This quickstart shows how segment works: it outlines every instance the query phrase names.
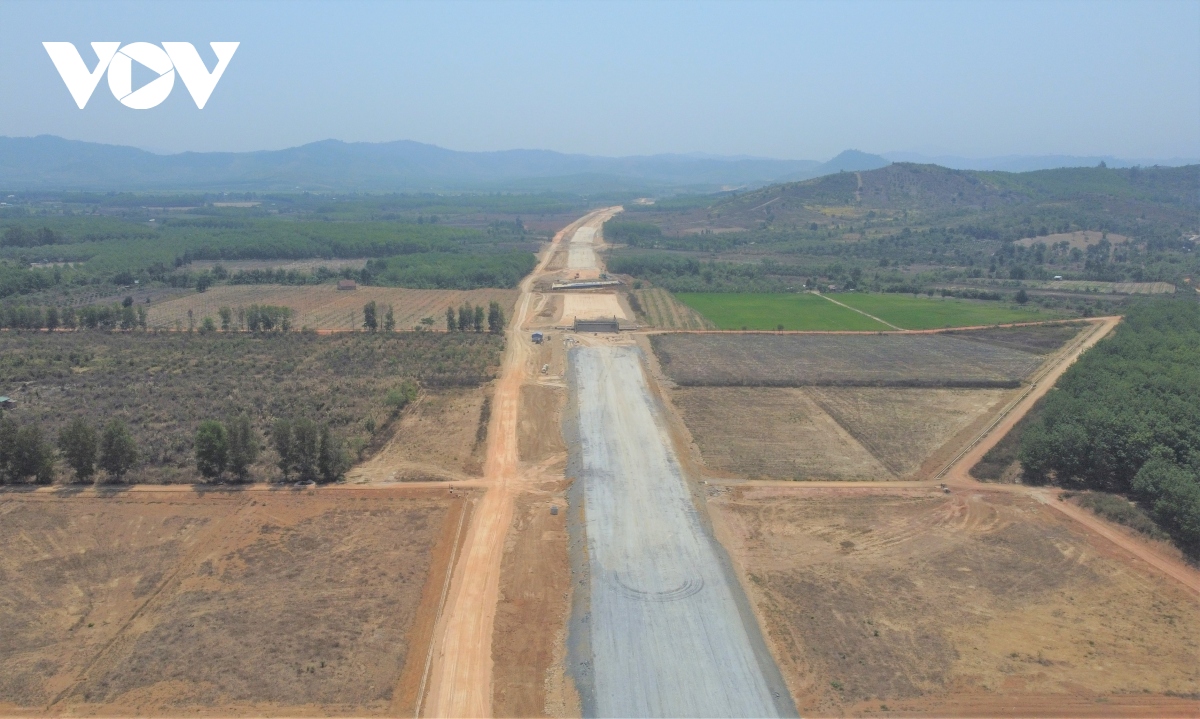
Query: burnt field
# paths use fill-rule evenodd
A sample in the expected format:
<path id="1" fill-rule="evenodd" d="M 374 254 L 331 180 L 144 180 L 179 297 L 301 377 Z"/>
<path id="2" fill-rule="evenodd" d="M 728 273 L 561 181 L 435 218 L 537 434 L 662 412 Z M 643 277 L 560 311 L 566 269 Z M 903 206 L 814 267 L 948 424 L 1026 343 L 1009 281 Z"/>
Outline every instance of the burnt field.
<path id="1" fill-rule="evenodd" d="M 305 417 L 328 424 L 345 439 L 354 459 L 367 456 L 390 437 L 393 411 L 386 403 L 388 392 L 407 381 L 417 382 L 430 399 L 447 392 L 483 392 L 499 361 L 502 339 L 490 335 L 429 333 L 350 333 L 327 336 L 297 333 L 262 334 L 110 333 L 81 331 L 60 333 L 0 333 L 0 393 L 13 397 L 17 406 L 5 413 L 20 425 L 37 425 L 50 440 L 77 416 L 97 426 L 113 418 L 125 421 L 139 448 L 141 462 L 125 479 L 134 482 L 198 482 L 192 445 L 199 422 L 247 413 L 259 437 L 264 439 L 274 419 Z M 259 481 L 277 476 L 274 451 L 263 451 L 249 478 Z M 478 423 L 478 400 L 475 416 L 464 419 L 473 435 Z M 70 471 L 59 461 L 58 480 L 66 482 Z"/>
<path id="2" fill-rule="evenodd" d="M 1010 338 L 1001 344 L 986 336 L 971 340 L 965 332 L 956 334 L 800 335 L 747 334 L 737 335 L 705 334 L 664 334 L 651 336 L 651 343 L 665 374 L 679 386 L 833 386 L 1010 388 L 1016 386 L 1044 361 L 1040 354 L 1012 348 Z"/>
<path id="3" fill-rule="evenodd" d="M 8 549 L 0 564 L 0 713 L 144 715 L 393 715 L 412 712 L 440 589 L 464 501 L 439 492 L 382 490 L 246 491 L 200 496 L 179 488 L 91 496 L 0 495 L 0 542 Z"/>

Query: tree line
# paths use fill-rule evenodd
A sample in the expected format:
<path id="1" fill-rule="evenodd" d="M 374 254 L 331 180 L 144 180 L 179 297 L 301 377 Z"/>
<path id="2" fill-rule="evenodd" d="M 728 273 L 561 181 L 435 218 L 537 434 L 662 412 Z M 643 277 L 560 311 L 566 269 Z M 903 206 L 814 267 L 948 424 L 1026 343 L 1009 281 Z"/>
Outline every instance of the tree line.
<path id="1" fill-rule="evenodd" d="M 112 419 L 99 430 L 81 418 L 75 419 L 59 433 L 56 446 L 46 438 L 41 428 L 36 425 L 19 426 L 12 418 L 0 417 L 0 483 L 24 483 L 49 484 L 53 479 L 56 449 L 74 473 L 75 479 L 81 482 L 90 480 L 98 469 L 105 471 L 113 481 L 120 481 L 137 463 L 139 456 L 138 448 L 127 426 L 118 419 Z"/>
<path id="2" fill-rule="evenodd" d="M 506 325 L 506 319 L 502 309 L 497 301 L 491 301 L 486 311 L 482 305 L 474 306 L 466 302 L 459 307 L 457 313 L 453 307 L 446 307 L 446 326 L 448 332 L 483 332 L 486 321 L 487 331 L 492 334 L 502 334 Z"/>
<path id="3" fill-rule="evenodd" d="M 119 482 L 138 464 L 141 454 L 126 424 L 115 418 L 99 428 L 81 418 L 76 418 L 60 431 L 56 444 L 52 443 L 38 425 L 20 425 L 10 417 L 0 417 L 0 484 L 49 484 L 53 481 L 55 461 L 60 457 L 71 470 L 76 482 L 92 481 L 99 469 L 105 472 L 111 481 Z M 285 479 L 293 475 L 305 481 L 335 482 L 341 479 L 351 464 L 344 440 L 333 432 L 328 423 L 318 424 L 307 417 L 291 420 L 278 420 L 271 430 L 271 441 L 279 456 L 276 464 Z M 195 437 L 195 462 L 200 475 L 212 480 L 228 476 L 239 481 L 245 481 L 261 450 L 261 440 L 247 415 L 243 414 L 224 422 L 209 419 L 201 423 Z M 396 414 L 415 396 L 416 388 L 407 384 L 388 395 L 388 403 Z"/>
<path id="4" fill-rule="evenodd" d="M 1046 396 L 1043 414 L 1023 433 L 1019 455 L 1026 479 L 1036 483 L 1054 482 L 1066 487 L 1091 489 L 1127 495 L 1144 504 L 1164 530 L 1189 554 L 1200 557 L 1200 305 L 1190 299 L 1166 299 L 1134 305 L 1113 334 L 1081 357 Z"/>
<path id="5" fill-rule="evenodd" d="M 130 330 L 147 328 L 147 311 L 142 305 L 135 306 L 130 296 L 123 303 L 108 305 L 90 305 L 78 308 L 70 307 L 66 308 L 17 305 L 0 306 L 0 328 L 19 330 L 68 330 L 83 329 Z"/>

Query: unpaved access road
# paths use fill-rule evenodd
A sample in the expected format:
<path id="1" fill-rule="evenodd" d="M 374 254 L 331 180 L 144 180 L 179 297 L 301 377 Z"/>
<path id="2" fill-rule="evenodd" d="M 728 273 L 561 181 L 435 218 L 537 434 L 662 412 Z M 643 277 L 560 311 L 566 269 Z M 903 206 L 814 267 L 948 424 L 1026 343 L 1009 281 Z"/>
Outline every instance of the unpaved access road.
<path id="1" fill-rule="evenodd" d="M 488 433 L 488 451 L 481 483 L 487 490 L 472 514 L 471 524 L 462 543 L 443 610 L 437 624 L 421 684 L 416 712 L 418 716 L 457 717 L 486 717 L 492 714 L 492 641 L 505 539 L 513 516 L 514 499 L 524 480 L 520 473 L 517 429 L 521 385 L 533 375 L 531 363 L 532 346 L 526 330 L 534 281 L 541 276 L 563 237 L 581 225 L 596 228 L 621 208 L 608 208 L 591 213 L 557 234 L 533 273 L 523 280 L 514 316 L 506 335 L 506 351 L 493 398 Z"/>
<path id="2" fill-rule="evenodd" d="M 582 488 L 588 602 L 583 634 L 572 636 L 573 666 L 586 667 L 576 677 L 585 716 L 786 716 L 796 714 L 789 693 L 765 645 L 742 590 L 691 498 L 658 405 L 643 374 L 638 348 L 597 346 L 571 349 L 569 375 L 576 412 L 571 468 Z"/>

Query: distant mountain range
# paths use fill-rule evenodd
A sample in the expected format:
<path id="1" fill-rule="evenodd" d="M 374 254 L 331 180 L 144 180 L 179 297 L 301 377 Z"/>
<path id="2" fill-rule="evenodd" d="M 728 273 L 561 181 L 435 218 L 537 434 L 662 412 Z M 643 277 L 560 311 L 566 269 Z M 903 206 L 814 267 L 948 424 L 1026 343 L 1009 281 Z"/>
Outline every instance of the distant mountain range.
<path id="1" fill-rule="evenodd" d="M 824 164 L 816 161 L 672 154 L 610 158 L 536 150 L 512 150 L 492 152 L 462 152 L 410 141 L 379 143 L 350 143 L 328 140 L 276 151 L 155 154 L 137 148 L 73 141 L 51 136 L 27 138 L 0 138 L 0 188 L 11 190 L 104 190 L 343 191 L 418 191 L 557 190 L 579 192 L 692 190 L 705 191 L 760 186 L 775 181 L 805 179 L 865 165 L 880 167 L 889 163 L 885 158 L 849 151 Z"/>
<path id="2" fill-rule="evenodd" d="M 355 143 L 327 140 L 275 151 L 156 154 L 138 148 L 76 141 L 46 135 L 30 138 L 0 137 L 0 190 L 170 191 L 195 190 L 208 191 L 565 191 L 578 193 L 704 191 L 754 188 L 773 183 L 799 181 L 846 171 L 865 171 L 884 167 L 894 160 L 912 161 L 915 156 L 899 154 L 884 156 L 849 150 L 826 162 L 772 159 L 742 156 L 726 157 L 697 153 L 620 157 L 603 157 L 538 150 L 512 150 L 489 152 L 460 152 L 417 142 Z M 1069 165 L 1095 165 L 1103 158 L 1112 166 L 1123 166 L 1113 158 L 1021 157 L 977 161 L 960 158 L 924 158 L 920 160 L 963 169 L 1028 169 Z"/>

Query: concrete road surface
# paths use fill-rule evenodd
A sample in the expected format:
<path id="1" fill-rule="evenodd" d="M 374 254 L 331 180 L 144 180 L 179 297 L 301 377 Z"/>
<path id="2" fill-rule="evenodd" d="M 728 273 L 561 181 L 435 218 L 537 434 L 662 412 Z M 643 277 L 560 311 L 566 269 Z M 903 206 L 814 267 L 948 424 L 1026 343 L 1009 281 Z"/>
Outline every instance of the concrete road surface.
<path id="1" fill-rule="evenodd" d="M 570 240 L 568 247 L 568 269 L 586 269 L 593 270 L 597 268 L 597 259 L 593 245 L 596 232 L 596 227 L 580 227 L 574 234 Z"/>
<path id="2" fill-rule="evenodd" d="M 765 646 L 741 589 L 691 499 L 660 414 L 661 407 L 649 392 L 640 364 L 640 351 L 631 347 L 580 347 L 570 351 L 570 375 L 575 415 L 567 430 L 575 436 L 571 472 L 581 487 L 586 548 L 587 603 L 577 603 L 571 645 L 585 714 L 608 717 L 727 716 L 770 717 L 796 715 L 791 699 Z"/>

